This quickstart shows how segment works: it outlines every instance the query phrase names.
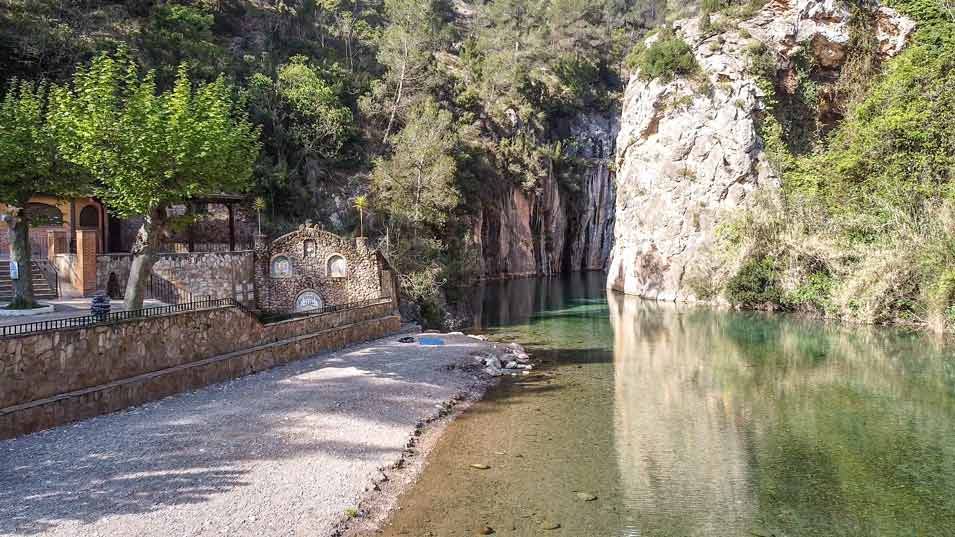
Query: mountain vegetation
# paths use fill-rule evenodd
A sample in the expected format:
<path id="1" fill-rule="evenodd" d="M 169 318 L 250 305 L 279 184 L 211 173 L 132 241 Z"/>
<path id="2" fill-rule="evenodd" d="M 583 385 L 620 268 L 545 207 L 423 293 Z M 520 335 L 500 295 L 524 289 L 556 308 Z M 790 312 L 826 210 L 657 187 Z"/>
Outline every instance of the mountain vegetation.
<path id="1" fill-rule="evenodd" d="M 623 86 L 624 57 L 633 42 L 664 19 L 669 10 L 662 0 L 492 0 L 487 2 L 394 0 L 256 0 L 108 1 L 0 0 L 0 75 L 5 86 L 20 80 L 46 84 L 85 80 L 103 65 L 91 64 L 98 57 L 126 57 L 139 80 L 157 96 L 212 91 L 237 103 L 236 117 L 246 117 L 260 132 L 261 151 L 251 167 L 249 190 L 258 199 L 265 231 L 279 233 L 310 219 L 341 233 L 357 232 L 359 214 L 353 207 L 355 197 L 365 196 L 361 216 L 366 233 L 386 249 L 407 279 L 404 286 L 434 298 L 443 281 L 465 281 L 475 273 L 465 260 L 473 240 L 463 218 L 480 205 L 481 196 L 512 185 L 533 191 L 543 174 L 565 172 L 564 184 L 571 189 L 575 180 L 562 158 L 572 143 L 558 126 L 580 111 L 612 110 Z M 96 182 L 114 187 L 128 175 L 119 168 L 94 165 Z M 148 213 L 136 200 L 120 196 L 105 200 L 116 214 Z M 93 165 L 94 143 L 79 139 L 69 147 L 74 159 Z M 218 185 L 218 171 L 208 179 Z"/>
<path id="2" fill-rule="evenodd" d="M 788 101 L 774 97 L 773 62 L 764 48 L 753 47 L 750 57 L 751 69 L 764 83 L 768 112 L 759 124 L 764 145 L 782 180 L 782 191 L 720 228 L 720 240 L 711 259 L 710 275 L 698 279 L 698 295 L 711 296 L 722 291 L 730 302 L 743 306 L 805 311 L 829 317 L 870 322 L 900 322 L 926 324 L 943 331 L 955 327 L 955 134 L 950 127 L 955 119 L 955 6 L 943 0 L 894 0 L 889 4 L 916 20 L 919 26 L 909 46 L 897 57 L 878 65 L 871 13 L 863 2 L 854 6 L 849 57 L 835 84 L 845 119 L 828 127 L 822 117 L 814 64 L 797 65 L 797 89 Z"/>

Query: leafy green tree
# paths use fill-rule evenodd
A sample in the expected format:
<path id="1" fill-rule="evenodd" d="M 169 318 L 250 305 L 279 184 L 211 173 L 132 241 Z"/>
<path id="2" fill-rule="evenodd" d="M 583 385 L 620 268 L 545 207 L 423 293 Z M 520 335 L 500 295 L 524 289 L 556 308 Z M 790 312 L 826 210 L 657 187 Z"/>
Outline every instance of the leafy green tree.
<path id="1" fill-rule="evenodd" d="M 192 85 L 185 67 L 181 67 L 171 91 L 158 93 L 153 71 L 142 76 L 133 62 L 123 56 L 113 57 L 103 55 L 96 58 L 90 67 L 77 69 L 71 87 L 56 87 L 51 95 L 51 117 L 63 156 L 87 170 L 101 186 L 97 192 L 114 213 L 122 217 L 142 216 L 144 220 L 132 250 L 134 255 L 125 296 L 125 308 L 140 309 L 144 298 L 144 285 L 153 265 L 161 236 L 170 224 L 168 213 L 172 206 L 205 194 L 245 191 L 248 187 L 259 148 L 258 133 L 236 109 L 229 87 L 221 77 L 211 84 Z"/>
<path id="2" fill-rule="evenodd" d="M 82 187 L 82 177 L 61 159 L 47 119 L 47 102 L 48 88 L 47 84 L 13 80 L 0 102 L 0 202 L 7 207 L 1 219 L 7 224 L 11 247 L 11 259 L 21 267 L 21 277 L 13 282 L 13 300 L 9 307 L 26 309 L 36 306 L 30 274 L 31 266 L 31 251 L 29 237 L 29 225 L 48 223 L 38 220 L 39 216 L 30 214 L 26 209 L 30 199 L 38 194 L 67 195 Z"/>
<path id="3" fill-rule="evenodd" d="M 378 201 L 375 206 L 381 207 L 400 222 L 409 222 L 416 237 L 424 225 L 440 225 L 445 221 L 450 210 L 456 206 L 459 198 L 454 183 L 456 163 L 452 153 L 456 143 L 451 114 L 445 110 L 441 110 L 434 101 L 428 100 L 417 105 L 409 115 L 408 124 L 394 137 L 394 152 L 390 157 L 376 160 L 372 178 L 372 186 Z"/>
<path id="4" fill-rule="evenodd" d="M 341 104 L 338 96 L 341 90 L 322 78 L 318 72 L 309 66 L 305 57 L 295 56 L 279 69 L 275 90 L 288 106 L 292 137 L 298 142 L 307 154 L 313 154 L 326 158 L 333 158 L 337 155 L 350 132 L 353 122 L 351 110 Z"/>

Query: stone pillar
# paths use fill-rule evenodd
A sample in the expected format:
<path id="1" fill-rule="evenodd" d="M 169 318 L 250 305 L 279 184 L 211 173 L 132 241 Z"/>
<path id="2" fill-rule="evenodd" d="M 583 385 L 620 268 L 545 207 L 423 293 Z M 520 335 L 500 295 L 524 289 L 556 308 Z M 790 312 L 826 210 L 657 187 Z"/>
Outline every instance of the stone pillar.
<path id="1" fill-rule="evenodd" d="M 76 272 L 77 280 L 75 284 L 78 291 L 84 296 L 90 296 L 96 291 L 97 269 L 97 247 L 98 235 L 95 230 L 76 230 L 76 248 L 77 252 L 76 267 Z"/>
<path id="2" fill-rule="evenodd" d="M 253 279 L 255 303 L 256 308 L 260 310 L 268 310 L 268 304 L 270 259 L 270 247 L 267 236 L 258 232 L 254 237 L 253 270 Z"/>
<path id="3" fill-rule="evenodd" d="M 366 237 L 356 237 L 355 240 L 356 244 L 356 248 L 359 254 L 364 254 L 368 253 L 368 246 Z"/>

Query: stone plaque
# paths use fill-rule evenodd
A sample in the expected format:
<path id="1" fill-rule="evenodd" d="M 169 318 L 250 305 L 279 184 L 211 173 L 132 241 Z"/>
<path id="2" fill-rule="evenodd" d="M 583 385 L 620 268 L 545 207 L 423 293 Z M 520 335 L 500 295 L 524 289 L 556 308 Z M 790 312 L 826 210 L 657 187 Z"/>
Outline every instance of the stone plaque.
<path id="1" fill-rule="evenodd" d="M 315 255 L 316 249 L 316 245 L 315 241 L 311 240 L 304 240 L 304 257 L 311 257 Z"/>
<path id="2" fill-rule="evenodd" d="M 324 306 L 323 302 L 320 296 L 313 291 L 305 291 L 298 296 L 295 303 L 295 312 L 305 312 L 320 309 Z"/>

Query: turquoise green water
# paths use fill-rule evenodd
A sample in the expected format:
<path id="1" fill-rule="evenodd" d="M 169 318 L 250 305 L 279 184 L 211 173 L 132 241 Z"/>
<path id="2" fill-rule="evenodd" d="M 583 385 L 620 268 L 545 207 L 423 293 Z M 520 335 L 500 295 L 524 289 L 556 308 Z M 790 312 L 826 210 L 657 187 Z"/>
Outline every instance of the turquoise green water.
<path id="1" fill-rule="evenodd" d="M 667 305 L 605 292 L 600 274 L 561 280 L 516 280 L 488 286 L 474 305 L 482 330 L 496 339 L 520 341 L 546 363 L 539 374 L 502 385 L 449 428 L 417 486 L 407 493 L 385 530 L 386 535 L 472 535 L 486 524 L 498 535 L 689 536 L 955 536 L 955 357 L 951 345 L 922 334 L 893 329 L 836 326 L 785 316 L 771 316 Z M 475 461 L 490 464 L 490 471 L 476 472 L 466 467 Z M 584 503 L 575 494 L 581 490 L 599 497 Z M 557 520 L 561 529 L 542 529 Z"/>

